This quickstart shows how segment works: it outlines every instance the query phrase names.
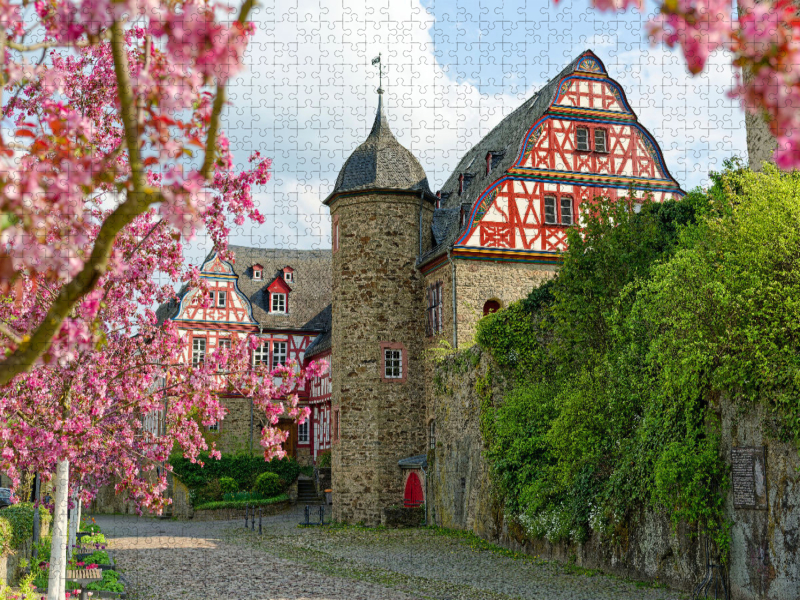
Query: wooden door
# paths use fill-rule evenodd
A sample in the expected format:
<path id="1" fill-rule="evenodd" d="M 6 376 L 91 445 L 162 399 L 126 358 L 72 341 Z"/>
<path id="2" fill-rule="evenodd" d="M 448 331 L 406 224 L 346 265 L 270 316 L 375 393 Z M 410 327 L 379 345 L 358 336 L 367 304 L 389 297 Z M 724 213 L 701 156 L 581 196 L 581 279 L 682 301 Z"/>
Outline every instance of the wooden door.
<path id="1" fill-rule="evenodd" d="M 282 447 L 287 456 L 292 458 L 296 458 L 297 434 L 297 424 L 291 421 L 280 421 L 277 427 L 282 431 L 288 431 L 289 435 L 283 443 Z"/>
<path id="2" fill-rule="evenodd" d="M 414 507 L 421 506 L 424 502 L 424 496 L 421 483 L 417 473 L 412 471 L 409 476 L 405 487 L 404 500 L 404 505 L 407 507 Z"/>

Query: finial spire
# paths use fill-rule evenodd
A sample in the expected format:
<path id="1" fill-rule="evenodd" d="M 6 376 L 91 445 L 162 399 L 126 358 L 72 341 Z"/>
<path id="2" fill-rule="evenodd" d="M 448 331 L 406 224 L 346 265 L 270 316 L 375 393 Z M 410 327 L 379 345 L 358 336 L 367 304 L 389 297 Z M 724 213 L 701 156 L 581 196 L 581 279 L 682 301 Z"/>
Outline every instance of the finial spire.
<path id="1" fill-rule="evenodd" d="M 377 91 L 379 95 L 383 93 L 382 84 L 382 71 L 381 56 L 380 52 L 379 55 L 371 61 L 373 66 L 377 65 L 379 70 L 379 87 Z"/>

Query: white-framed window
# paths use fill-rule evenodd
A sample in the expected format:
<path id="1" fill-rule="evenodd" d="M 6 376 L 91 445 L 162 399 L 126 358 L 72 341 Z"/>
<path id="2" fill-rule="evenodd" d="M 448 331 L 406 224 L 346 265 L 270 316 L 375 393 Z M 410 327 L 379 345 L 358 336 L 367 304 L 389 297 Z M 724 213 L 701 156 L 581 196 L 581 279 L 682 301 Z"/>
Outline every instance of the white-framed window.
<path id="1" fill-rule="evenodd" d="M 220 308 L 225 308 L 226 306 L 227 295 L 226 291 L 218 291 L 217 294 L 217 306 Z"/>
<path id="2" fill-rule="evenodd" d="M 572 197 L 568 196 L 561 196 L 560 200 L 561 216 L 561 225 L 573 225 L 573 201 Z"/>
<path id="3" fill-rule="evenodd" d="M 287 357 L 287 342 L 274 342 L 273 346 L 272 367 L 273 369 L 280 365 L 285 365 Z"/>
<path id="4" fill-rule="evenodd" d="M 209 305 L 212 309 L 215 305 L 215 292 L 210 290 L 209 295 Z"/>
<path id="5" fill-rule="evenodd" d="M 576 149 L 579 151 L 590 151 L 589 140 L 589 129 L 585 127 L 576 127 Z"/>
<path id="6" fill-rule="evenodd" d="M 607 145 L 606 130 L 601 128 L 594 129 L 595 152 L 607 153 Z"/>
<path id="7" fill-rule="evenodd" d="M 398 379 L 402 377 L 402 349 L 384 348 L 384 374 L 386 379 Z"/>
<path id="8" fill-rule="evenodd" d="M 196 368 L 202 364 L 205 360 L 206 346 L 206 338 L 194 338 L 192 344 L 192 366 Z"/>
<path id="9" fill-rule="evenodd" d="M 253 350 L 253 367 L 258 366 L 262 364 L 267 364 L 269 357 L 269 342 L 262 342 L 257 348 Z"/>
<path id="10" fill-rule="evenodd" d="M 276 313 L 286 313 L 286 294 L 280 293 L 271 293 L 271 312 Z"/>
<path id="11" fill-rule="evenodd" d="M 435 449 L 436 444 L 435 431 L 435 420 L 431 420 L 429 427 L 429 445 L 430 449 Z"/>
<path id="12" fill-rule="evenodd" d="M 254 267 L 253 270 L 253 279 L 256 280 L 262 280 L 262 272 L 261 268 L 258 268 Z"/>
<path id="13" fill-rule="evenodd" d="M 303 423 L 298 425 L 298 443 L 302 443 L 304 444 L 309 442 L 309 419 L 305 419 L 307 420 Z"/>
<path id="14" fill-rule="evenodd" d="M 209 433 L 218 434 L 219 432 L 219 422 L 213 424 L 208 426 L 207 429 Z"/>
<path id="15" fill-rule="evenodd" d="M 284 280 L 287 282 L 292 283 L 294 280 L 292 271 L 285 271 L 284 274 Z"/>
<path id="16" fill-rule="evenodd" d="M 544 198 L 545 219 L 544 220 L 545 224 L 558 224 L 556 197 L 547 194 Z"/>
<path id="17" fill-rule="evenodd" d="M 230 350 L 231 346 L 231 339 L 227 338 L 220 338 L 218 342 L 217 346 L 219 350 Z M 218 371 L 223 372 L 223 367 L 219 366 Z"/>

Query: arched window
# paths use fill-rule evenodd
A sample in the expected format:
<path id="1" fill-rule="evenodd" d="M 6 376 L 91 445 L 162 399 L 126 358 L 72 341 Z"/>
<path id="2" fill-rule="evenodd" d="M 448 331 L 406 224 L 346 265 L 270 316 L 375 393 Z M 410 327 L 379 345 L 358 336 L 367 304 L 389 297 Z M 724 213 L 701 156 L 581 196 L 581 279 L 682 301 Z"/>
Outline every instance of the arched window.
<path id="1" fill-rule="evenodd" d="M 486 301 L 483 307 L 483 314 L 484 316 L 490 313 L 496 312 L 500 309 L 500 305 L 499 301 L 493 299 Z"/>
<path id="2" fill-rule="evenodd" d="M 417 474 L 412 471 L 407 480 L 405 488 L 404 499 L 404 506 L 409 507 L 416 507 L 421 506 L 424 502 L 424 497 L 421 483 Z"/>

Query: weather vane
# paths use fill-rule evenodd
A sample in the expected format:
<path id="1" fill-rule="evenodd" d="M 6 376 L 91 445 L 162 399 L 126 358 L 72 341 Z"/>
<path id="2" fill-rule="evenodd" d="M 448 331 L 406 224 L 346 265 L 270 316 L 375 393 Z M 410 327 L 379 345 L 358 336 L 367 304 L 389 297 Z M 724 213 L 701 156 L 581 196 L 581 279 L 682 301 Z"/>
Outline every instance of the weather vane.
<path id="1" fill-rule="evenodd" d="M 382 71 L 381 56 L 380 52 L 379 55 L 373 59 L 372 59 L 371 63 L 373 66 L 377 65 L 379 70 L 379 87 L 377 91 L 379 94 L 383 94 L 382 83 Z"/>

